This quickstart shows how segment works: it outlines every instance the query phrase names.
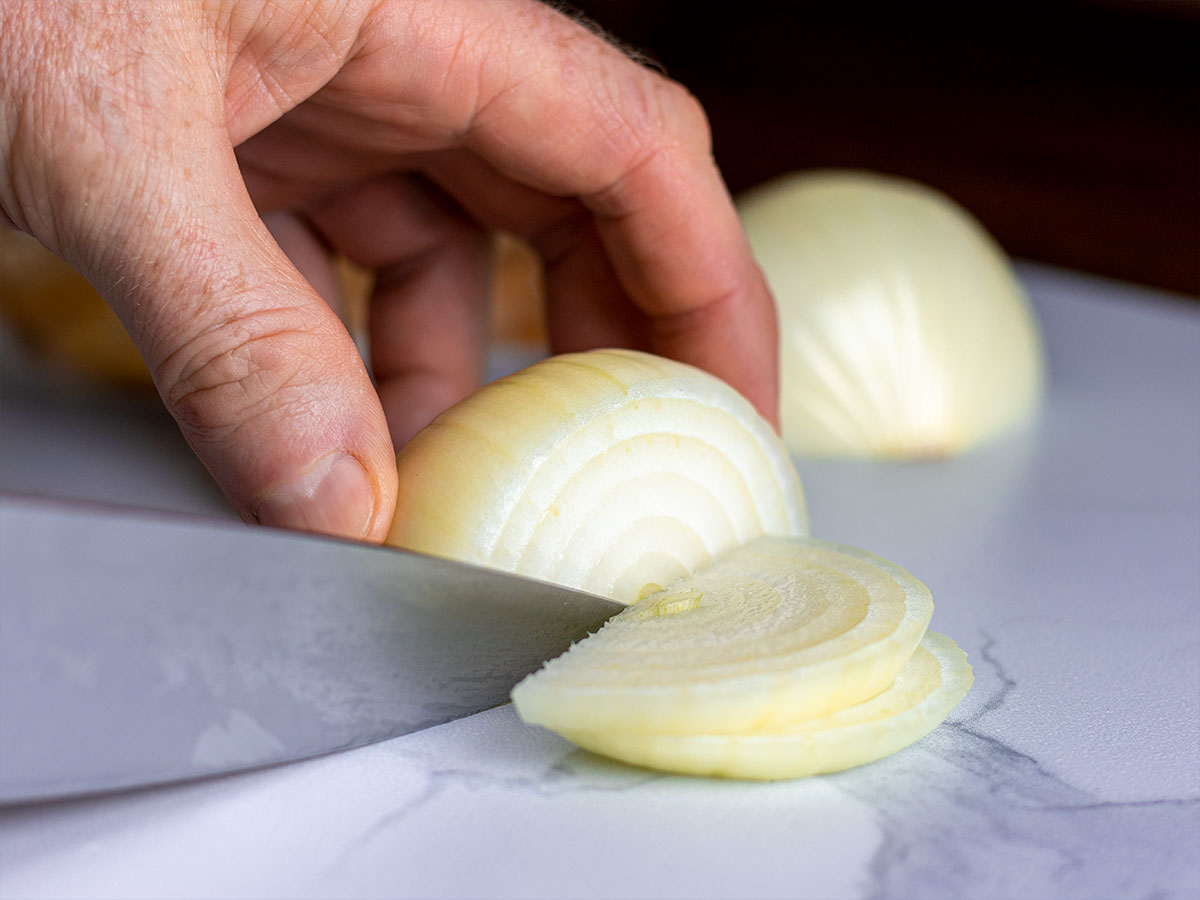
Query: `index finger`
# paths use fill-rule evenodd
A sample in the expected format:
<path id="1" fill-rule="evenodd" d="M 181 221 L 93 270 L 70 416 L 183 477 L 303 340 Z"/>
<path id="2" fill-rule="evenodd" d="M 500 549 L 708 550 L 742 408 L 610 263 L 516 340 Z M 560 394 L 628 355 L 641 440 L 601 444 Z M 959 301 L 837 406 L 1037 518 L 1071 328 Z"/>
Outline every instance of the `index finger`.
<path id="1" fill-rule="evenodd" d="M 554 196 L 577 198 L 592 216 L 611 265 L 625 293 L 653 319 L 650 349 L 712 371 L 748 396 L 769 419 L 777 422 L 777 339 L 773 302 L 712 156 L 708 122 L 699 104 L 681 86 L 642 66 L 579 23 L 530 0 L 484 3 L 417 4 L 411 13 L 427 29 L 451 23 L 460 40 L 422 45 L 424 57 L 445 55 L 431 64 L 447 73 L 435 96 L 407 96 L 408 109 L 425 107 L 427 124 L 441 115 L 456 144 L 472 150 L 508 178 Z M 378 37 L 366 41 L 371 51 L 358 57 L 374 66 L 401 65 L 394 55 L 405 50 Z M 448 98 L 465 98 L 457 106 Z"/>

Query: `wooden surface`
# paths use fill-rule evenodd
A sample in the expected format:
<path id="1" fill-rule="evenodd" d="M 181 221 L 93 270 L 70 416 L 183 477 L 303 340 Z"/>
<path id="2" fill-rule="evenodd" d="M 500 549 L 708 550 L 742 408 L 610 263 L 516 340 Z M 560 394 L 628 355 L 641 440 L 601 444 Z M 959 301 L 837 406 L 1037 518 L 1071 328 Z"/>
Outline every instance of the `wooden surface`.
<path id="1" fill-rule="evenodd" d="M 913 177 L 941 189 L 966 206 L 1015 255 L 1200 296 L 1200 64 L 1200 3 L 1195 0 L 1042 0 L 1038 2 L 954 0 L 579 0 L 572 5 L 623 42 L 644 52 L 701 98 L 711 118 L 716 156 L 734 192 L 794 169 L 828 166 L 869 168 Z"/>

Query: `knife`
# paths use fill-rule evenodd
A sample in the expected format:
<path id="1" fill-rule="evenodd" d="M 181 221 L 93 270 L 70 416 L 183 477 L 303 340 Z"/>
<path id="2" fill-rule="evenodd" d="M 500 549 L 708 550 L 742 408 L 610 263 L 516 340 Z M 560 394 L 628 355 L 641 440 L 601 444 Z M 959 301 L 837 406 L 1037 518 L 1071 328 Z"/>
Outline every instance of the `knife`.
<path id="1" fill-rule="evenodd" d="M 410 552 L 235 523 L 0 493 L 0 803 L 23 802 L 198 778 L 310 757 L 422 729 L 502 704 L 518 680 L 595 629 L 622 607 L 608 600 L 546 583 Z"/>

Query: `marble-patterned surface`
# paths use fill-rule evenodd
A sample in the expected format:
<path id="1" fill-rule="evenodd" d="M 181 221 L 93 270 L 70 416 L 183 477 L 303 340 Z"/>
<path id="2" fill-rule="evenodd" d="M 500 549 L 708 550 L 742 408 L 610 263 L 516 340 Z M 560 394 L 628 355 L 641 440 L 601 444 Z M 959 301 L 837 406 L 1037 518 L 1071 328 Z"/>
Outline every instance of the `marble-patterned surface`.
<path id="1" fill-rule="evenodd" d="M 958 460 L 914 465 L 802 463 L 815 534 L 864 546 L 904 564 L 931 586 L 937 605 L 933 627 L 958 639 L 976 666 L 976 686 L 947 723 L 913 748 L 856 771 L 786 783 L 753 784 L 664 776 L 604 761 L 519 722 L 509 706 L 368 748 L 252 773 L 107 797 L 0 809 L 0 897 L 566 897 L 1191 898 L 1200 896 L 1200 313 L 1167 298 L 1077 275 L 1029 266 L 1021 268 L 1045 326 L 1051 361 L 1051 392 L 1041 417 L 1024 432 Z M 13 459 L 30 428 L 44 440 L 54 426 L 5 404 L 0 487 L 43 486 L 28 459 Z M 198 479 L 192 490 L 164 471 L 172 505 L 208 511 L 220 506 Z M 98 470 L 54 482 L 55 490 L 85 496 L 113 489 L 106 462 Z"/>

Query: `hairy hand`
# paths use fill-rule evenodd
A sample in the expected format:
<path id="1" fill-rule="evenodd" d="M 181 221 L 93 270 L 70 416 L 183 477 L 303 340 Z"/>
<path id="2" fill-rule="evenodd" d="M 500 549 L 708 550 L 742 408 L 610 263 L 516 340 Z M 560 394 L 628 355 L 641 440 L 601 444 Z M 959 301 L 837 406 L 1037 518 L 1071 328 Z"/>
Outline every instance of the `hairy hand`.
<path id="1" fill-rule="evenodd" d="M 614 344 L 639 347 L 701 366 L 729 381 L 775 420 L 776 338 L 773 307 L 711 156 L 706 118 L 686 90 L 640 65 L 583 26 L 533 0 L 305 2 L 152 0 L 62 4 L 9 0 L 0 7 L 0 221 L 28 231 L 77 266 L 110 301 L 131 332 L 183 433 L 245 519 L 378 541 L 386 532 L 396 503 L 393 448 L 478 384 L 484 353 L 488 230 L 504 229 L 528 238 L 546 260 L 550 335 L 555 352 Z M 345 330 L 317 289 L 329 281 L 331 250 L 377 272 L 370 322 L 374 385 Z"/>

